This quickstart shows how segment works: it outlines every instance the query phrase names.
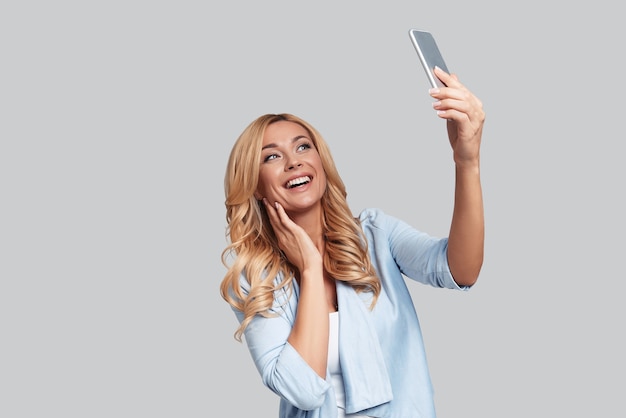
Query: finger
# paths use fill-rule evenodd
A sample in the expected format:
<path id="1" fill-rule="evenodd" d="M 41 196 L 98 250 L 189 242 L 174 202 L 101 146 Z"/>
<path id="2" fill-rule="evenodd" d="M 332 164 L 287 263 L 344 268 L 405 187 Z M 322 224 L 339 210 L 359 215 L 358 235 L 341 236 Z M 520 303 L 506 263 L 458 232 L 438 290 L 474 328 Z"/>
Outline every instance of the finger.
<path id="1" fill-rule="evenodd" d="M 465 87 L 459 83 L 458 85 L 438 88 L 433 88 L 428 91 L 432 98 L 443 100 L 441 99 L 452 99 L 470 102 L 474 102 L 478 101 L 477 97 L 469 90 Z"/>
<path id="2" fill-rule="evenodd" d="M 463 122 L 468 120 L 467 115 L 461 112 L 451 109 L 446 110 L 441 110 L 437 111 L 437 115 L 439 118 L 447 120 L 449 122 L 463 123 Z"/>
<path id="3" fill-rule="evenodd" d="M 289 230 L 290 230 L 296 225 L 286 212 L 284 208 L 279 202 L 275 202 L 274 205 L 277 216 L 283 227 Z"/>
<path id="4" fill-rule="evenodd" d="M 283 222 L 286 221 L 290 220 L 290 219 L 286 213 L 285 209 L 282 206 L 279 202 L 275 202 L 274 205 L 276 212 L 278 216 Z"/>
<path id="5" fill-rule="evenodd" d="M 451 108 L 449 109 L 441 110 L 437 110 L 437 116 L 443 119 L 451 120 L 457 123 L 459 127 L 465 129 L 463 130 L 469 129 L 469 131 L 475 131 L 484 123 L 485 115 L 482 110 L 469 112 Z"/>
<path id="6" fill-rule="evenodd" d="M 443 99 L 433 103 L 433 107 L 436 111 L 438 116 L 445 119 L 450 119 L 459 120 L 463 114 L 469 119 L 468 114 L 469 108 L 465 102 L 459 100 L 449 99 Z"/>
<path id="7" fill-rule="evenodd" d="M 265 207 L 268 214 L 269 219 L 271 226 L 278 241 L 278 245 L 280 249 L 284 251 L 286 247 L 283 245 L 290 240 L 288 239 L 289 232 L 288 228 L 284 225 L 277 210 L 276 205 L 272 205 L 265 197 L 263 203 Z"/>
<path id="8" fill-rule="evenodd" d="M 457 114 L 464 114 L 471 122 L 481 122 L 484 118 L 484 112 L 482 108 L 482 102 L 474 96 L 470 94 L 462 94 L 455 98 L 449 98 L 441 99 L 433 103 L 433 107 L 441 117 L 448 118 L 457 115 L 456 119 L 461 116 Z"/>
<path id="9" fill-rule="evenodd" d="M 466 102 L 473 106 L 482 107 L 482 104 L 478 98 L 466 87 L 460 82 L 455 74 L 446 74 L 443 70 L 439 69 L 442 79 L 446 84 L 447 87 L 435 88 L 430 89 L 429 92 L 432 97 L 441 101 L 445 99 L 452 99 Z"/>
<path id="10" fill-rule="evenodd" d="M 280 220 L 276 209 L 275 206 L 271 205 L 267 198 L 263 198 L 263 203 L 271 223 L 275 228 L 280 226 L 281 222 Z"/>
<path id="11" fill-rule="evenodd" d="M 272 204 L 267 201 L 266 203 L 270 217 L 270 221 L 273 227 L 276 234 L 286 239 L 287 236 L 294 234 L 294 229 L 296 225 L 289 216 L 286 212 L 284 208 L 279 202 L 275 202 Z"/>
<path id="12" fill-rule="evenodd" d="M 457 74 L 449 73 L 437 66 L 435 66 L 434 71 L 435 74 L 447 87 L 460 88 L 464 86 L 460 83 Z"/>

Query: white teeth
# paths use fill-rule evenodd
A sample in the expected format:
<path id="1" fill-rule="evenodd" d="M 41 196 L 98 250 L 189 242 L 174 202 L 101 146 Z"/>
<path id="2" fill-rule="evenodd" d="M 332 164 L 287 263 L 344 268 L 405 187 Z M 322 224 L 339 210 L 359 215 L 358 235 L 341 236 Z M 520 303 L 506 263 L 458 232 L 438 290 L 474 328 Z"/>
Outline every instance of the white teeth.
<path id="1" fill-rule="evenodd" d="M 291 188 L 311 181 L 309 176 L 302 176 L 304 177 L 299 177 L 288 182 L 287 185 L 288 188 Z"/>

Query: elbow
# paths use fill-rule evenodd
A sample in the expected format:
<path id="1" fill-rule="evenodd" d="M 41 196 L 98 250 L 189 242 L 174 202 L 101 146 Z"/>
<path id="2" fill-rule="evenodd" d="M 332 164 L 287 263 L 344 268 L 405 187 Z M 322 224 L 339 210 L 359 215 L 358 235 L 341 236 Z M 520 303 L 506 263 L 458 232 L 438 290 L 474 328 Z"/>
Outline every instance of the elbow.
<path id="1" fill-rule="evenodd" d="M 478 279 L 478 275 L 468 276 L 463 276 L 459 278 L 453 275 L 454 279 L 454 280 L 457 284 L 458 285 L 464 287 L 470 287 L 474 285 L 477 281 Z"/>
<path id="2" fill-rule="evenodd" d="M 286 401 L 290 405 L 300 410 L 309 411 L 318 409 L 323 406 L 328 391 L 319 391 L 315 390 L 309 391 L 304 391 L 301 389 L 296 391 L 290 390 L 279 390 L 270 386 L 268 386 L 271 390 Z"/>
<path id="3" fill-rule="evenodd" d="M 307 399 L 301 398 L 299 402 L 291 403 L 296 407 L 301 410 L 309 411 L 318 409 L 322 407 L 324 403 L 324 397 L 320 398 L 311 398 Z"/>
<path id="4" fill-rule="evenodd" d="M 482 266 L 482 259 L 478 262 L 467 265 L 467 264 L 461 267 L 457 266 L 450 265 L 450 271 L 455 282 L 460 286 L 470 287 L 474 285 L 477 281 L 479 277 Z"/>
<path id="5" fill-rule="evenodd" d="M 268 362 L 260 369 L 263 384 L 289 404 L 301 410 L 314 410 L 319 408 L 325 403 L 331 384 L 325 379 L 320 377 L 303 359 L 290 343 L 286 342 L 279 355 Z"/>
<path id="6" fill-rule="evenodd" d="M 304 378 L 297 379 L 294 375 L 290 374 L 286 376 L 274 375 L 271 379 L 267 377 L 262 380 L 265 386 L 296 408 L 307 411 L 320 408 L 325 402 L 330 384 L 316 375 L 310 379 Z"/>

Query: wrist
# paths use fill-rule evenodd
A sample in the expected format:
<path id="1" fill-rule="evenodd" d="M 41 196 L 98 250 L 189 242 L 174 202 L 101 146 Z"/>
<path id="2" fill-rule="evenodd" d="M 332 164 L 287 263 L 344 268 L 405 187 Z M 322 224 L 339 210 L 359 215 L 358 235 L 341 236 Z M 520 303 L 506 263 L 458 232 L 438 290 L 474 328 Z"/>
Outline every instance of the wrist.
<path id="1" fill-rule="evenodd" d="M 479 174 L 480 170 L 480 162 L 478 157 L 474 159 L 464 160 L 455 160 L 455 169 L 457 173 Z"/>

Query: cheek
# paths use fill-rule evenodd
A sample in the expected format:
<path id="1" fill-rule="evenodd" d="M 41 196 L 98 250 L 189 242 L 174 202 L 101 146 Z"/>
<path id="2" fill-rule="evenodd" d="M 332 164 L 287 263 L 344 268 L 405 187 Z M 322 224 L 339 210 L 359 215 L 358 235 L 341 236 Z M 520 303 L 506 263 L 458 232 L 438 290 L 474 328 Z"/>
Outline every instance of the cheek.
<path id="1" fill-rule="evenodd" d="M 327 189 L 328 185 L 328 180 L 325 174 L 323 174 L 323 178 L 321 184 L 322 182 L 321 187 L 322 191 L 325 191 Z"/>
<path id="2" fill-rule="evenodd" d="M 257 189 L 258 192 L 264 195 L 266 194 L 270 187 L 270 182 L 271 176 L 267 171 L 263 171 L 259 173 Z"/>
<path id="3" fill-rule="evenodd" d="M 265 180 L 263 175 L 261 173 L 258 178 L 257 191 L 263 193 L 265 189 Z"/>
<path id="4" fill-rule="evenodd" d="M 327 183 L 327 179 L 325 171 L 323 166 L 321 162 L 321 160 L 320 159 L 317 163 L 317 167 L 316 169 L 322 179 L 322 183 L 324 184 L 324 188 L 325 188 Z"/>

